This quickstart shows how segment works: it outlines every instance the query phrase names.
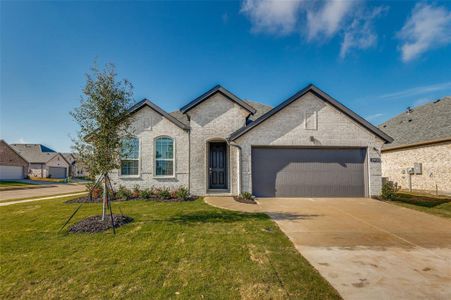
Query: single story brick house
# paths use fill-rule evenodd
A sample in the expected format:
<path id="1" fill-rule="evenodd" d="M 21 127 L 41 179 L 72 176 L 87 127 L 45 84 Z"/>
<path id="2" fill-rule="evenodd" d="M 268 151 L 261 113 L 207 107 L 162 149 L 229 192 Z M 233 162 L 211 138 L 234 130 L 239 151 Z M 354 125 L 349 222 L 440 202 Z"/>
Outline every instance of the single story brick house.
<path id="1" fill-rule="evenodd" d="M 193 100 L 177 111 L 169 114 L 146 98 L 129 109 L 132 116 L 131 128 L 136 136 L 126 143 L 133 148 L 121 160 L 121 168 L 109 174 L 115 185 L 150 187 L 188 187 L 194 195 L 237 195 L 247 191 L 259 197 L 329 197 L 333 196 L 360 197 L 379 195 L 381 188 L 381 161 L 380 152 L 383 145 L 392 141 L 391 137 L 313 85 L 309 85 L 273 108 L 255 102 L 245 101 L 218 85 Z"/>
<path id="2" fill-rule="evenodd" d="M 404 112 L 380 125 L 379 128 L 394 138 L 394 142 L 383 146 L 382 151 L 382 176 L 398 184 L 402 188 L 436 193 L 451 194 L 451 98 L 450 96 L 413 108 L 409 108 Z"/>
<path id="3" fill-rule="evenodd" d="M 28 161 L 29 165 L 28 170 L 28 175 L 33 177 L 50 178 L 68 178 L 70 163 L 65 159 L 63 155 L 41 144 L 11 144 L 12 148 Z"/>
<path id="4" fill-rule="evenodd" d="M 27 160 L 23 157 L 8 144 L 5 140 L 0 140 L 0 180 L 11 180 L 24 179 L 27 175 L 28 168 L 28 164 Z"/>

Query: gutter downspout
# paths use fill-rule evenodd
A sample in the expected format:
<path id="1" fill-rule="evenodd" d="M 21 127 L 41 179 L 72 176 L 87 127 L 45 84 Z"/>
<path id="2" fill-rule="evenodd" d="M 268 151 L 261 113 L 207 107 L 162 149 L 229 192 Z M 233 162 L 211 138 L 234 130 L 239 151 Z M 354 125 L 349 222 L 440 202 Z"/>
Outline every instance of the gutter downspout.
<path id="1" fill-rule="evenodd" d="M 231 146 L 233 146 L 237 148 L 238 153 L 236 163 L 237 161 L 236 169 L 237 167 L 237 192 L 238 196 L 241 195 L 241 148 L 242 150 L 241 146 L 227 139 L 226 138 L 227 143 Z"/>

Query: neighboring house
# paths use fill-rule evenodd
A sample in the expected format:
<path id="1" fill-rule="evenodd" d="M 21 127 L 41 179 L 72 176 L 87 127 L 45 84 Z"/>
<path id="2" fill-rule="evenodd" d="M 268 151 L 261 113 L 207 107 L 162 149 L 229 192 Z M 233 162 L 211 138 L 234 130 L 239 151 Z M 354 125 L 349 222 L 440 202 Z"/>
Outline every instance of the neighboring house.
<path id="1" fill-rule="evenodd" d="M 9 145 L 3 140 L 0 140 L 0 180 L 8 180 L 23 179 L 27 176 L 28 168 L 28 161 L 24 158 Z"/>
<path id="2" fill-rule="evenodd" d="M 131 129 L 136 136 L 126 143 L 132 147 L 121 160 L 121 169 L 113 172 L 110 176 L 115 185 L 150 187 L 169 187 L 186 186 L 195 195 L 237 195 L 246 191 L 260 197 L 333 196 L 351 196 L 358 197 L 379 195 L 381 188 L 380 150 L 384 144 L 392 140 L 389 136 L 313 85 L 309 85 L 272 109 L 262 104 L 244 101 L 221 86 L 216 86 L 175 112 L 170 114 L 145 98 L 130 109 L 132 117 Z"/>
<path id="3" fill-rule="evenodd" d="M 445 97 L 433 102 L 408 110 L 380 125 L 379 128 L 394 138 L 393 143 L 382 147 L 382 176 L 397 183 L 404 189 L 422 190 L 443 193 L 451 193 L 451 97 Z"/>
<path id="4" fill-rule="evenodd" d="M 89 175 L 86 169 L 83 164 L 79 161 L 76 154 L 72 153 L 61 153 L 69 164 L 70 164 L 69 171 L 69 176 L 74 177 L 84 177 L 89 176 Z"/>
<path id="5" fill-rule="evenodd" d="M 41 144 L 11 144 L 12 148 L 28 161 L 29 165 L 28 175 L 32 177 L 51 178 L 66 178 L 68 175 L 70 164 L 61 153 L 59 153 Z"/>

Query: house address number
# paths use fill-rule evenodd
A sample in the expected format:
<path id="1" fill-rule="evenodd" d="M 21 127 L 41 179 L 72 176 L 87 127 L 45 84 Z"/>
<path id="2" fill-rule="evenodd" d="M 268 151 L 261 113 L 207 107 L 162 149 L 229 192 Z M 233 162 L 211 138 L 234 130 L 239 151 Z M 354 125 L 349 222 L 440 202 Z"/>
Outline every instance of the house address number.
<path id="1" fill-rule="evenodd" d="M 370 158 L 370 162 L 375 163 L 380 163 L 381 161 L 381 159 L 379 158 Z"/>

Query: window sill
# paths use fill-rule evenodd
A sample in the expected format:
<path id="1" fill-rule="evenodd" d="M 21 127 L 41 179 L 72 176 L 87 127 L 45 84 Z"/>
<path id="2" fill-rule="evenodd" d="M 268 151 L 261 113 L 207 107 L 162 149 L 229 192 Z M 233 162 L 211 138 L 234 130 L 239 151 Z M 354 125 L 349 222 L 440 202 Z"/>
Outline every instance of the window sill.
<path id="1" fill-rule="evenodd" d="M 132 179 L 141 178 L 141 175 L 119 175 L 119 178 L 124 179 Z"/>
<path id="2" fill-rule="evenodd" d="M 155 179 L 173 179 L 177 177 L 175 175 L 167 176 L 160 176 L 156 175 L 152 177 Z"/>

